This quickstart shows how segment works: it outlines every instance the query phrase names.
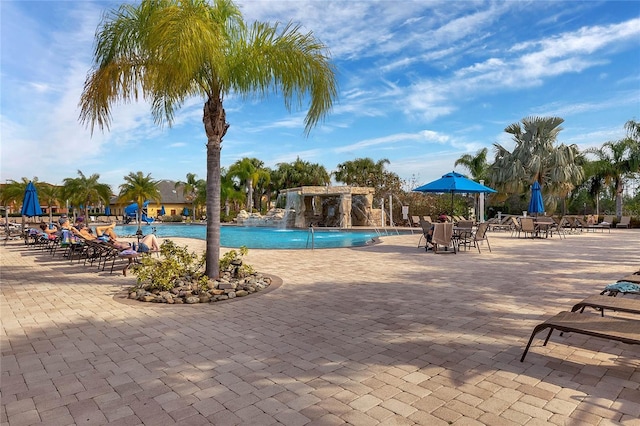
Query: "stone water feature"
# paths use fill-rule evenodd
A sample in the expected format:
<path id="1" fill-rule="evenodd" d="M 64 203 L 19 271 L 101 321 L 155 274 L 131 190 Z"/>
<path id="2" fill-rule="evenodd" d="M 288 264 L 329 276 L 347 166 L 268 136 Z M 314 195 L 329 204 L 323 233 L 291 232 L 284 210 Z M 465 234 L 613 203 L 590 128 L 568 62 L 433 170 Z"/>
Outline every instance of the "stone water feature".
<path id="1" fill-rule="evenodd" d="M 372 208 L 374 188 L 366 187 L 336 186 L 305 186 L 282 191 L 287 201 L 284 209 L 278 208 L 271 209 L 265 216 L 256 213 L 250 214 L 242 210 L 237 217 L 237 224 L 245 226 L 265 226 L 289 228 L 306 228 L 310 226 L 321 227 L 349 228 L 353 226 L 372 226 Z"/>

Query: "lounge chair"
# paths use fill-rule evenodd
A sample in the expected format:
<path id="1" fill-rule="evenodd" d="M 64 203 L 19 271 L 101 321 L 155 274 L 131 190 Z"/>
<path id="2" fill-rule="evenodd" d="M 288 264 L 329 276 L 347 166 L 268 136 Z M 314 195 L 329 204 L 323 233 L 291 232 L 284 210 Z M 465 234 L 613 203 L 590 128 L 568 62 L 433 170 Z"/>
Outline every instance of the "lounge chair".
<path id="1" fill-rule="evenodd" d="M 447 252 L 456 254 L 456 247 L 452 238 L 453 236 L 453 223 L 436 223 L 434 226 L 432 240 L 434 247 L 434 253 L 438 253 Z"/>
<path id="2" fill-rule="evenodd" d="M 506 215 L 499 219 L 494 217 L 494 218 L 488 220 L 489 225 L 488 230 L 495 231 L 513 231 L 514 225 L 512 220 L 513 216 Z"/>
<path id="3" fill-rule="evenodd" d="M 415 216 L 410 216 L 410 223 L 412 227 L 419 227 L 420 225 L 420 218 L 421 217 L 413 215 Z"/>
<path id="4" fill-rule="evenodd" d="M 571 332 L 601 338 L 618 341 L 629 344 L 640 344 L 640 321 L 636 320 L 610 317 L 604 317 L 574 312 L 560 312 L 560 313 L 548 319 L 535 327 L 527 344 L 520 361 L 523 362 L 534 338 L 536 334 L 543 330 L 548 328 L 549 332 L 542 346 L 546 345 L 554 329 L 564 332 Z"/>
<path id="5" fill-rule="evenodd" d="M 594 295 L 574 305 L 571 312 L 575 312 L 580 311 L 581 314 L 586 307 L 591 307 L 600 311 L 603 317 L 605 309 L 616 311 L 636 314 L 640 314 L 640 299 L 632 298 L 618 298 L 600 295 Z"/>
<path id="6" fill-rule="evenodd" d="M 631 216 L 622 216 L 620 222 L 619 221 L 616 225 L 616 228 L 630 228 L 630 224 Z"/>

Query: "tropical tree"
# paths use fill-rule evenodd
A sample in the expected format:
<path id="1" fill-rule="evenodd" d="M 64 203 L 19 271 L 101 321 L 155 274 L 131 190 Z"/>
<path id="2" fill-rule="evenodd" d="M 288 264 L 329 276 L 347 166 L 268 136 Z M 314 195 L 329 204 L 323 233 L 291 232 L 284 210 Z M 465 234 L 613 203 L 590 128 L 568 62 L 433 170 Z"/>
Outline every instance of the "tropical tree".
<path id="1" fill-rule="evenodd" d="M 399 195 L 402 191 L 402 182 L 397 174 L 390 172 L 385 169 L 385 165 L 390 164 L 389 159 L 381 159 L 375 162 L 370 158 L 358 158 L 358 159 L 342 163 L 337 165 L 337 169 L 333 173 L 335 180 L 351 186 L 374 187 L 374 199 L 376 203 L 380 203 L 380 199 L 385 198 L 389 195 Z"/>
<path id="2" fill-rule="evenodd" d="M 191 202 L 192 206 L 193 220 L 196 220 L 195 204 L 198 194 L 198 190 L 202 187 L 201 182 L 205 182 L 201 179 L 197 179 L 197 175 L 193 173 L 186 173 L 186 181 L 177 181 L 174 186 L 176 189 L 181 186 L 183 187 L 183 192 L 184 196 L 187 201 Z"/>
<path id="3" fill-rule="evenodd" d="M 477 151 L 475 155 L 467 154 L 463 155 L 455 161 L 454 166 L 462 165 L 468 169 L 473 180 L 477 181 L 484 180 L 486 185 L 488 184 L 488 180 L 490 168 L 490 164 L 487 162 L 488 148 L 482 148 L 481 150 Z"/>
<path id="4" fill-rule="evenodd" d="M 229 167 L 228 175 L 239 180 L 242 185 L 246 187 L 247 201 L 246 206 L 248 211 L 252 212 L 254 207 L 253 200 L 254 184 L 261 179 L 269 179 L 270 177 L 268 171 L 264 169 L 264 163 L 256 158 L 248 158 L 246 157 L 237 161 Z"/>
<path id="5" fill-rule="evenodd" d="M 83 207 L 85 219 L 89 217 L 89 207 L 101 203 L 108 204 L 112 195 L 112 189 L 110 185 L 99 182 L 100 174 L 93 174 L 88 177 L 81 171 L 77 170 L 78 178 L 64 178 L 61 194 L 62 199 L 69 199 L 75 207 Z"/>
<path id="6" fill-rule="evenodd" d="M 237 204 L 244 200 L 244 194 L 237 185 L 234 177 L 229 174 L 225 169 L 221 169 L 221 186 L 220 190 L 221 194 L 221 199 L 225 207 L 225 215 L 229 217 L 231 204 L 232 202 L 236 207 L 237 212 Z"/>
<path id="7" fill-rule="evenodd" d="M 596 159 L 594 166 L 593 178 L 595 185 L 612 184 L 614 188 L 616 204 L 616 214 L 619 219 L 622 215 L 623 203 L 623 196 L 625 180 L 634 176 L 634 174 L 640 172 L 640 123 L 631 120 L 627 122 L 625 126 L 628 134 L 626 138 L 615 142 L 606 142 L 599 148 L 589 149 L 585 152 L 595 155 Z"/>
<path id="8" fill-rule="evenodd" d="M 193 206 L 194 210 L 202 211 L 202 207 L 206 205 L 206 180 L 198 179 L 196 183 L 196 192 L 195 190 L 196 195 L 193 201 Z"/>
<path id="9" fill-rule="evenodd" d="M 158 185 L 159 181 L 152 179 L 151 174 L 144 175 L 140 170 L 136 173 L 131 172 L 128 176 L 124 176 L 124 183 L 119 186 L 119 190 L 118 203 L 127 204 L 134 201 L 137 205 L 136 217 L 138 224 L 138 234 L 141 234 L 142 211 L 145 201 L 150 201 L 161 202 L 161 194 Z"/>
<path id="10" fill-rule="evenodd" d="M 49 221 L 53 223 L 53 211 L 52 206 L 61 203 L 63 200 L 62 195 L 62 191 L 61 187 L 46 183 L 41 183 L 37 189 L 39 199 L 41 203 L 46 203 L 49 207 Z"/>
<path id="11" fill-rule="evenodd" d="M 388 159 L 382 159 L 376 162 L 369 158 L 359 158 L 354 160 L 345 162 L 337 165 L 337 170 L 333 172 L 334 177 L 337 182 L 341 182 L 351 186 L 375 187 L 379 177 L 385 170 L 384 166 L 391 163 Z"/>
<path id="12" fill-rule="evenodd" d="M 545 206 L 551 211 L 555 209 L 558 199 L 563 198 L 578 184 L 582 181 L 584 176 L 582 166 L 584 159 L 576 145 L 556 145 L 558 133 L 562 130 L 560 126 L 564 120 L 558 117 L 528 117 L 505 128 L 505 132 L 511 134 L 516 146 L 511 152 L 496 142 L 494 145 L 495 151 L 495 158 L 489 177 L 493 185 L 505 196 L 512 194 L 524 194 L 533 182 L 538 181 L 541 186 L 545 200 Z"/>
<path id="13" fill-rule="evenodd" d="M 304 186 L 322 186 L 330 184 L 330 176 L 325 167 L 319 164 L 307 162 L 302 160 L 298 157 L 293 163 L 277 163 L 278 168 L 272 172 L 271 181 L 273 183 L 272 190 L 278 194 L 285 189 L 294 188 Z"/>
<path id="14" fill-rule="evenodd" d="M 2 197 L 3 205 L 7 208 L 9 204 L 21 205 L 26 191 L 26 188 L 29 182 L 33 182 L 36 187 L 39 185 L 37 176 L 32 179 L 29 179 L 23 176 L 20 181 L 10 180 L 3 186 Z M 25 221 L 25 217 L 22 215 L 22 229 L 24 229 Z"/>
<path id="15" fill-rule="evenodd" d="M 139 96 L 149 99 L 156 122 L 172 124 L 175 111 L 189 98 L 196 96 L 204 100 L 204 127 L 207 139 L 207 220 L 206 275 L 211 278 L 219 277 L 220 237 L 220 156 L 223 138 L 229 127 L 223 105 L 224 97 L 231 93 L 243 97 L 254 96 L 261 99 L 271 92 L 283 97 L 286 108 L 309 101 L 309 108 L 304 121 L 305 135 L 329 112 L 337 95 L 335 72 L 327 48 L 310 33 L 300 33 L 300 26 L 260 23 L 246 24 L 238 7 L 230 0 L 143 0 L 135 5 L 124 5 L 106 14 L 96 33 L 95 63 L 87 78 L 80 102 L 80 121 L 90 125 L 92 132 L 96 125 L 102 129 L 110 125 L 112 104 L 137 100 Z"/>
<path id="16" fill-rule="evenodd" d="M 471 177 L 475 181 L 484 181 L 484 185 L 489 185 L 488 178 L 489 178 L 490 164 L 487 162 L 488 148 L 481 148 L 475 155 L 467 154 L 463 155 L 455 161 L 454 166 L 462 165 L 469 170 Z M 483 213 L 479 212 L 479 200 L 480 194 L 476 194 L 474 197 L 474 209 L 477 213 L 477 217 L 484 219 Z"/>

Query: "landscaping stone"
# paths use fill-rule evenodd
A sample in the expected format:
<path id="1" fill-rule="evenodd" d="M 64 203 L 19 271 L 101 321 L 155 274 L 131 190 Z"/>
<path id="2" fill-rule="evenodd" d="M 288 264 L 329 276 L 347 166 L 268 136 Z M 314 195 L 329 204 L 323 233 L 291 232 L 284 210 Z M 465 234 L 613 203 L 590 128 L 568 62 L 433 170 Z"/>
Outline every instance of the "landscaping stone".
<path id="1" fill-rule="evenodd" d="M 258 273 L 255 273 L 247 277 L 239 278 L 226 278 L 222 280 L 209 280 L 206 286 L 206 290 L 198 287 L 197 283 L 192 283 L 181 280 L 176 280 L 176 287 L 167 291 L 163 291 L 156 289 L 151 289 L 149 284 L 134 288 L 129 291 L 129 298 L 144 302 L 148 302 L 174 304 L 184 304 L 213 303 L 219 301 L 232 299 L 238 297 L 244 297 L 263 290 L 267 288 L 271 283 L 271 278 Z"/>

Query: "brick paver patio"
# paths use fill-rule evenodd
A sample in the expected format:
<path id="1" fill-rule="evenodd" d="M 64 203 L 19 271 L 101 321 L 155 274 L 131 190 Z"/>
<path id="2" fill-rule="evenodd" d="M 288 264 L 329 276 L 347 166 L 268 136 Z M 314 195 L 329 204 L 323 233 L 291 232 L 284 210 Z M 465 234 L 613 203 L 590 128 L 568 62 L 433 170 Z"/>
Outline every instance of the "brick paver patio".
<path id="1" fill-rule="evenodd" d="M 538 338 L 523 364 L 518 361 L 534 325 L 590 295 L 597 294 L 605 285 L 640 268 L 640 230 L 613 230 L 609 233 L 583 233 L 563 239 L 531 240 L 511 238 L 508 233 L 490 233 L 492 253 L 487 250 L 437 255 L 415 248 L 420 235 L 383 237 L 383 244 L 364 248 L 305 251 L 251 250 L 245 260 L 259 270 L 282 278 L 283 285 L 267 293 L 223 303 L 180 306 L 121 302 L 118 296 L 136 277 L 99 273 L 12 241 L 1 249 L 1 423 L 11 425 L 165 425 L 169 424 L 262 425 L 406 425 L 525 425 L 545 424 L 588 425 L 618 424 L 640 425 L 640 347 L 572 334 L 554 334 L 546 348 Z M 203 241 L 177 240 L 201 251 Z"/>

